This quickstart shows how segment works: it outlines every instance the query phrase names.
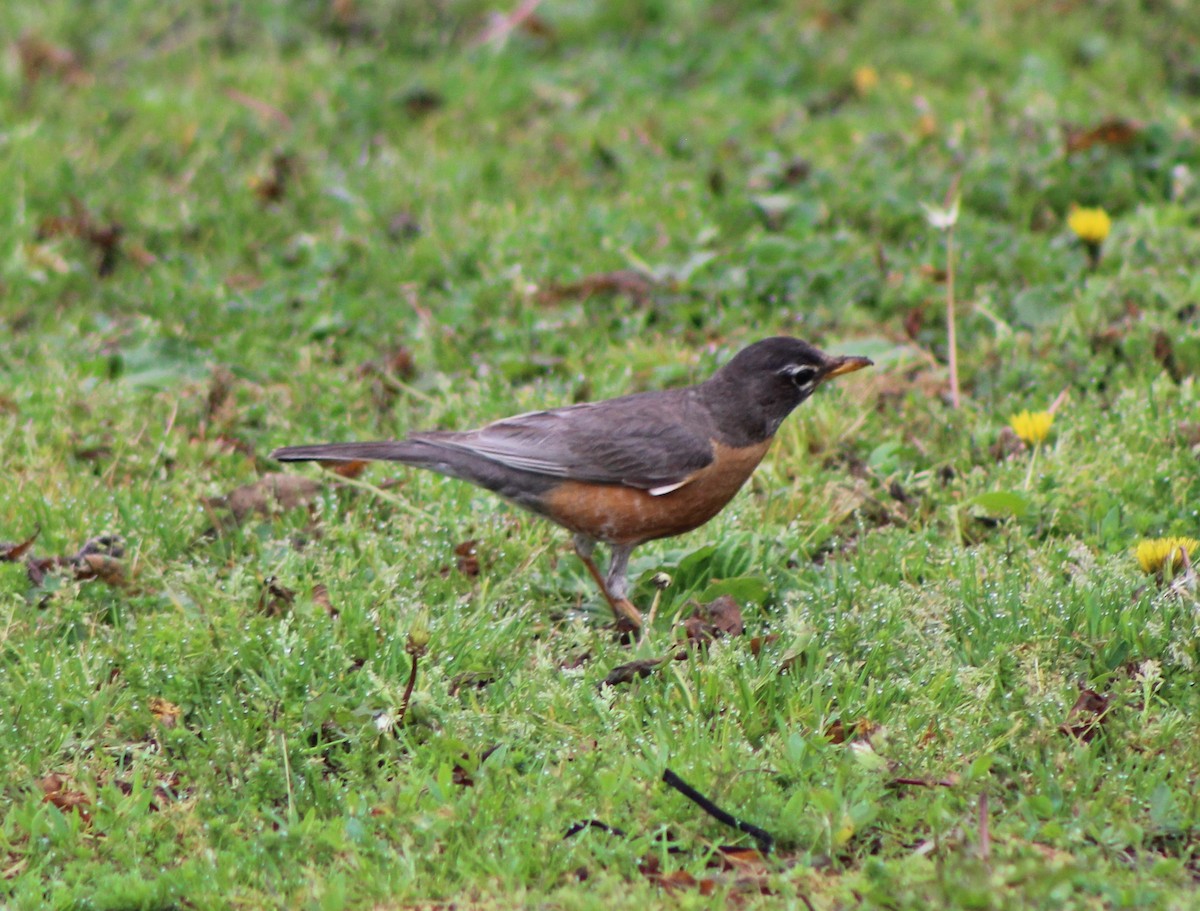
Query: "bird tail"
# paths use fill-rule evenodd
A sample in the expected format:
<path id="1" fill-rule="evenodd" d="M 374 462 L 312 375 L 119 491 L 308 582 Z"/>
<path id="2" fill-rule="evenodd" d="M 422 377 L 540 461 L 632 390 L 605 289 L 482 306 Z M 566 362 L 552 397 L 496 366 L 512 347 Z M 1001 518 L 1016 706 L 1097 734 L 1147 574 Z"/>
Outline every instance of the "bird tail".
<path id="1" fill-rule="evenodd" d="M 428 446 L 419 442 L 403 440 L 359 443 L 337 443 L 282 447 L 271 453 L 271 458 L 283 462 L 313 461 L 328 462 L 367 461 L 395 461 L 424 466 L 431 459 Z"/>

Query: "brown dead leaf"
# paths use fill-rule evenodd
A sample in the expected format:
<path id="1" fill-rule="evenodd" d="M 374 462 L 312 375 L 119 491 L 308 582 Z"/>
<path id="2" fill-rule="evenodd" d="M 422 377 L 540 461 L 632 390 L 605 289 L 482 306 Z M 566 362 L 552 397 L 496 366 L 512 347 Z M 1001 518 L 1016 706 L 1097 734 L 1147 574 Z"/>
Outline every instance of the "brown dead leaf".
<path id="1" fill-rule="evenodd" d="M 39 241 L 52 237 L 61 236 L 75 237 L 83 240 L 99 252 L 97 272 L 100 277 L 108 276 L 114 271 L 120 251 L 120 242 L 125 229 L 116 220 L 100 221 L 76 198 L 70 198 L 71 214 L 67 216 L 53 216 L 43 219 L 38 228 L 36 236 Z"/>
<path id="2" fill-rule="evenodd" d="M 44 76 L 53 76 L 72 86 L 78 86 L 90 84 L 92 80 L 75 53 L 68 49 L 54 44 L 31 32 L 25 32 L 17 41 L 17 53 L 23 77 L 27 84 L 35 83 Z"/>
<path id="3" fill-rule="evenodd" d="M 258 600 L 258 610 L 270 617 L 280 617 L 290 609 L 295 599 L 295 592 L 285 587 L 279 583 L 276 577 L 272 576 L 264 580 L 263 587 Z"/>
<path id="4" fill-rule="evenodd" d="M 636 660 L 616 667 L 611 670 L 602 682 L 600 686 L 615 686 L 620 684 L 629 683 L 641 677 L 647 676 L 658 666 L 664 662 L 664 658 L 652 658 Z"/>
<path id="5" fill-rule="evenodd" d="M 89 538 L 73 558 L 77 561 L 89 555 L 103 555 L 118 559 L 122 558 L 125 554 L 124 539 L 117 533 L 105 533 Z"/>
<path id="6" fill-rule="evenodd" d="M 282 200 L 292 179 L 298 171 L 298 162 L 294 155 L 277 151 L 272 157 L 267 176 L 251 179 L 251 186 L 255 194 L 264 205 Z"/>
<path id="7" fill-rule="evenodd" d="M 93 553 L 81 556 L 75 563 L 75 579 L 83 581 L 98 580 L 111 587 L 124 587 L 126 579 L 124 566 L 120 560 L 106 555 Z"/>
<path id="8" fill-rule="evenodd" d="M 905 334 L 910 340 L 916 340 L 920 334 L 924 325 L 925 311 L 925 304 L 919 303 L 908 311 L 904 318 L 902 323 Z"/>
<path id="9" fill-rule="evenodd" d="M 357 376 L 366 377 L 379 374 L 391 375 L 404 380 L 410 380 L 416 376 L 416 365 L 414 357 L 410 349 L 405 346 L 401 345 L 392 350 L 382 357 L 364 362 L 357 370 Z"/>
<path id="10" fill-rule="evenodd" d="M 1003 462 L 1025 450 L 1025 446 L 1012 428 L 1005 424 L 1000 431 L 995 442 L 989 448 L 989 453 L 995 462 Z"/>
<path id="11" fill-rule="evenodd" d="M 749 642 L 749 646 L 751 653 L 754 657 L 758 657 L 764 647 L 778 641 L 780 637 L 779 634 L 773 633 L 752 637 Z"/>
<path id="12" fill-rule="evenodd" d="M 1155 332 L 1153 355 L 1157 363 L 1166 371 L 1173 381 L 1177 383 L 1181 382 L 1183 376 L 1175 356 L 1173 343 L 1170 336 L 1161 329 Z"/>
<path id="13" fill-rule="evenodd" d="M 744 624 L 739 604 L 730 596 L 724 595 L 707 604 L 698 605 L 693 615 L 685 620 L 682 624 L 690 643 L 701 644 L 723 636 L 740 636 L 744 631 Z"/>
<path id="14" fill-rule="evenodd" d="M 113 451 L 112 446 L 106 442 L 91 446 L 85 446 L 78 448 L 73 451 L 73 456 L 78 460 L 84 462 L 97 462 L 106 461 L 111 458 Z"/>
<path id="15" fill-rule="evenodd" d="M 1078 698 L 1068 713 L 1066 721 L 1058 726 L 1060 732 L 1075 739 L 1086 743 L 1091 741 L 1100 730 L 1102 724 L 1106 723 L 1111 707 L 1111 697 L 1097 692 L 1080 683 L 1079 687 L 1080 691 Z"/>
<path id="16" fill-rule="evenodd" d="M 26 559 L 26 574 L 32 586 L 39 587 L 44 583 L 46 576 L 56 565 L 56 561 L 52 558 L 38 558 L 31 555 Z"/>
<path id="17" fill-rule="evenodd" d="M 43 793 L 43 802 L 50 803 L 65 812 L 74 811 L 86 822 L 90 822 L 90 800 L 82 791 L 74 790 L 68 790 L 66 786 L 67 782 L 65 777 L 57 773 L 50 773 L 39 780 L 38 784 Z"/>
<path id="18" fill-rule="evenodd" d="M 710 888 L 704 889 L 702 881 L 698 880 L 686 870 L 680 869 L 667 873 L 646 873 L 646 878 L 657 885 L 669 891 L 700 888 L 701 894 L 708 895 L 712 893 L 711 881 L 704 881 L 704 884 L 708 884 Z"/>
<path id="19" fill-rule="evenodd" d="M 285 511 L 309 505 L 322 487 L 318 481 L 303 476 L 280 473 L 267 473 L 255 482 L 235 489 L 226 496 L 210 498 L 204 502 L 210 507 L 228 509 L 235 522 L 240 522 L 253 513 L 268 517 L 275 511 Z"/>
<path id="20" fill-rule="evenodd" d="M 156 720 L 165 728 L 169 729 L 177 726 L 182 714 L 180 707 L 161 697 L 150 697 L 148 704 L 149 710 Z"/>
<path id="21" fill-rule="evenodd" d="M 824 735 L 831 743 L 836 745 L 851 741 L 866 741 L 879 729 L 879 725 L 865 718 L 852 723 L 848 726 L 840 719 L 836 719 L 826 727 Z"/>
<path id="22" fill-rule="evenodd" d="M 1143 123 L 1118 117 L 1111 117 L 1090 128 L 1082 128 L 1070 125 L 1064 125 L 1065 152 L 1068 156 L 1101 145 L 1117 148 L 1124 148 L 1132 145 L 1144 128 Z"/>
<path id="23" fill-rule="evenodd" d="M 546 305 L 559 303 L 566 300 L 585 300 L 598 295 L 625 295 L 641 306 L 649 301 L 656 286 L 654 279 L 634 270 L 618 270 L 611 272 L 590 275 L 576 282 L 563 284 L 551 283 L 537 293 L 536 300 L 540 303 Z"/>
<path id="24" fill-rule="evenodd" d="M 323 609 L 328 616 L 332 619 L 337 619 L 339 615 L 338 609 L 333 604 L 327 586 L 323 583 L 318 582 L 314 585 L 311 596 L 314 603 Z"/>
<path id="25" fill-rule="evenodd" d="M 565 670 L 569 670 L 578 668 L 591 661 L 593 656 L 589 650 L 583 650 L 570 657 L 566 658 L 559 662 L 559 668 Z"/>
<path id="26" fill-rule="evenodd" d="M 946 282 L 947 278 L 947 271 L 943 268 L 938 267 L 931 264 L 921 264 L 918 268 L 919 274 L 925 279 L 935 283 L 941 284 Z"/>
<path id="27" fill-rule="evenodd" d="M 456 567 L 459 572 L 471 578 L 477 577 L 480 573 L 480 562 L 477 552 L 477 540 L 471 539 L 458 544 L 453 551 L 457 558 Z"/>
<path id="28" fill-rule="evenodd" d="M 26 555 L 36 540 L 40 533 L 40 526 L 35 526 L 33 533 L 25 540 L 18 543 L 0 543 L 0 562 L 16 562 Z"/>
<path id="29" fill-rule="evenodd" d="M 361 476 L 366 470 L 371 463 L 367 460 L 354 460 L 342 462 L 326 462 L 321 465 L 328 471 L 341 477 L 353 480 Z"/>
<path id="30" fill-rule="evenodd" d="M 400 100 L 407 114 L 414 119 L 420 119 L 444 107 L 445 99 L 441 93 L 428 87 L 418 86 L 406 91 Z"/>

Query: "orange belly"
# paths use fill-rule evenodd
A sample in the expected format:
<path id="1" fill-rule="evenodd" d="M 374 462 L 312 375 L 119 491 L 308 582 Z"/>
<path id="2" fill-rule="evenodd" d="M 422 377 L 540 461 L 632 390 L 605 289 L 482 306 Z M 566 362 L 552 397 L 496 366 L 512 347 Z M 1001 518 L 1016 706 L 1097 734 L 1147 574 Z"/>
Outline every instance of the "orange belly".
<path id="1" fill-rule="evenodd" d="M 761 461 L 771 443 L 769 439 L 760 444 L 738 449 L 714 443 L 715 461 L 691 476 L 683 486 L 667 494 L 655 496 L 644 490 L 622 486 L 568 481 L 553 489 L 544 501 L 546 515 L 568 529 L 611 544 L 634 545 L 650 540 L 682 534 L 704 524 L 717 514 L 738 491 Z"/>

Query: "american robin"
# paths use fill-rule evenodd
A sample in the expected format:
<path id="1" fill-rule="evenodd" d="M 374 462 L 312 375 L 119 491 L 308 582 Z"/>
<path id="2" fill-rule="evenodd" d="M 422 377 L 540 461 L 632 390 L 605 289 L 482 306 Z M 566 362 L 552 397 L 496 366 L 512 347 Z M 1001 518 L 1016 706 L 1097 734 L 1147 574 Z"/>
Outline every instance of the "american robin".
<path id="1" fill-rule="evenodd" d="M 405 440 L 284 447 L 271 454 L 278 461 L 397 461 L 474 483 L 573 532 L 576 551 L 618 617 L 639 628 L 643 618 L 628 598 L 627 564 L 633 548 L 647 541 L 682 534 L 708 522 L 727 504 L 762 460 L 781 422 L 824 381 L 872 365 L 866 357 L 830 355 L 799 339 L 774 336 L 746 347 L 707 380 L 694 386 L 629 395 L 608 400 L 516 415 L 466 432 L 434 431 L 414 433 Z M 612 554 L 606 579 L 591 558 L 596 542 L 608 543 Z"/>

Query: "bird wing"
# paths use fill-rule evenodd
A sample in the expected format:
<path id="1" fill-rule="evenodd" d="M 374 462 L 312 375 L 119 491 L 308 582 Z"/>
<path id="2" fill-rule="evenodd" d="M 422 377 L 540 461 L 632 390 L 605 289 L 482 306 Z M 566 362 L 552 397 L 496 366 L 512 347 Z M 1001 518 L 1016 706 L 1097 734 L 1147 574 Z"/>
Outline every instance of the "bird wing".
<path id="1" fill-rule="evenodd" d="M 417 433 L 409 439 L 437 446 L 465 451 L 515 469 L 567 480 L 623 485 L 643 489 L 660 496 L 684 485 L 698 471 L 713 462 L 714 452 L 708 420 L 684 420 L 688 413 L 696 415 L 686 389 L 640 394 L 599 402 L 523 414 L 500 420 L 474 431 Z"/>

